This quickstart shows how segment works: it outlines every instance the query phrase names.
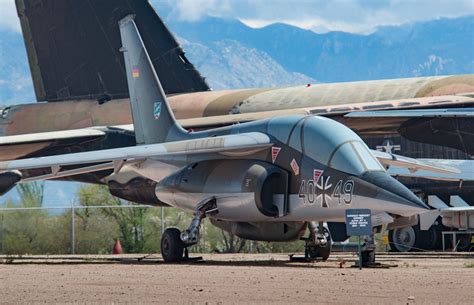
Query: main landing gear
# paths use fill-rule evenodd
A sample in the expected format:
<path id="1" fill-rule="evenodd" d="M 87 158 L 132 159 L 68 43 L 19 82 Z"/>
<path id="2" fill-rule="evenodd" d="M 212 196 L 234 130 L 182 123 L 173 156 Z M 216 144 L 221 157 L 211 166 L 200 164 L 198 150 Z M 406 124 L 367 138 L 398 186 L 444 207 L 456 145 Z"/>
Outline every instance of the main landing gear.
<path id="1" fill-rule="evenodd" d="M 368 236 L 364 236 L 364 243 L 362 247 L 361 256 L 361 258 L 362 266 L 367 267 L 369 267 L 378 265 L 380 265 L 375 262 L 375 251 L 376 247 L 375 242 L 374 233 Z"/>
<path id="2" fill-rule="evenodd" d="M 161 244 L 161 252 L 164 262 L 179 262 L 188 259 L 188 252 L 187 248 L 195 244 L 199 241 L 199 233 L 201 222 L 207 215 L 211 215 L 217 213 L 216 197 L 210 197 L 212 198 L 207 198 L 197 204 L 197 207 L 190 225 L 186 230 L 182 232 L 176 228 L 167 228 L 162 235 Z"/>
<path id="3" fill-rule="evenodd" d="M 309 222 L 308 227 L 310 232 L 310 236 L 305 242 L 305 259 L 308 260 L 320 259 L 324 261 L 328 259 L 331 252 L 332 243 L 329 230 L 323 226 L 323 222 L 315 223 L 317 222 Z"/>

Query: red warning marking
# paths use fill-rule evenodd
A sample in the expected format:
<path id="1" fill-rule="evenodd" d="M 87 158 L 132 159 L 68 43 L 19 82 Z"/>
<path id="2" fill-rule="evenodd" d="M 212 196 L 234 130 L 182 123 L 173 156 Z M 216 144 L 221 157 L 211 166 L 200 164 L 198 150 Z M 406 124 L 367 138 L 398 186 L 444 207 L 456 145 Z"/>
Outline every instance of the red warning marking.
<path id="1" fill-rule="evenodd" d="M 296 160 L 293 158 L 290 164 L 291 167 L 295 175 L 299 175 L 300 169 L 298 164 Z"/>
<path id="2" fill-rule="evenodd" d="M 276 159 L 278 156 L 281 150 L 281 148 L 279 147 L 272 147 L 272 163 L 275 163 Z"/>
<path id="3" fill-rule="evenodd" d="M 322 175 L 324 171 L 323 170 L 315 169 L 313 171 L 313 179 L 314 183 L 317 183 L 319 179 Z"/>

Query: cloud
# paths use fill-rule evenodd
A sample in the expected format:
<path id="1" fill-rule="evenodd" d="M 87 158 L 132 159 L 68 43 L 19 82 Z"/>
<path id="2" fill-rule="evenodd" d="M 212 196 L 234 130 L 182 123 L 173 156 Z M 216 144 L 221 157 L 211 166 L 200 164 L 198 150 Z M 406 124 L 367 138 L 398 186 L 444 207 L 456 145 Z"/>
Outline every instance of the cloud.
<path id="1" fill-rule="evenodd" d="M 232 13 L 231 8 L 230 1 L 224 0 L 182 0 L 180 1 L 173 2 L 175 5 L 175 9 L 178 14 L 178 18 L 182 20 L 192 21 L 196 21 L 207 15 L 227 15 Z"/>
<path id="2" fill-rule="evenodd" d="M 16 9 L 14 0 L 0 0 L 0 27 L 9 29 L 10 30 L 17 32 L 21 32 L 21 29 L 19 20 Z"/>
<path id="3" fill-rule="evenodd" d="M 412 22 L 436 19 L 443 17 L 456 17 L 474 14 L 474 1 L 470 0 L 355 0 L 258 0 L 186 0 L 176 2 L 172 0 L 162 0 L 173 12 L 173 16 L 181 20 L 194 21 L 206 16 L 213 16 L 239 19 L 250 26 L 259 27 L 278 22 L 286 23 L 318 32 L 341 31 L 356 33 L 369 33 L 375 30 L 378 26 L 395 25 Z"/>
<path id="4" fill-rule="evenodd" d="M 371 33 L 379 26 L 392 25 L 399 25 L 405 23 L 430 20 L 445 17 L 458 17 L 468 15 L 474 15 L 474 0 L 331 0 L 176 0 L 152 0 L 156 5 L 169 7 L 171 17 L 192 22 L 207 16 L 230 18 L 238 19 L 250 26 L 261 27 L 273 23 L 281 22 L 312 30 L 319 33 L 331 31 L 342 31 L 354 33 Z M 19 20 L 17 16 L 14 0 L 0 0 L 0 26 L 17 32 L 21 31 Z"/>

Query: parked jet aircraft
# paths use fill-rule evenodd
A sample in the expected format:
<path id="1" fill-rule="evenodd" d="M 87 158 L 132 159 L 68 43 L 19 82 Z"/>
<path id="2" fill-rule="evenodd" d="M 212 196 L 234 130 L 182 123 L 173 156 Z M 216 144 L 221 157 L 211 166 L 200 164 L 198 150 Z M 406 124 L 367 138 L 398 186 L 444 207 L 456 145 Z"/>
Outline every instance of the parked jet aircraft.
<path id="1" fill-rule="evenodd" d="M 67 100 L 71 102 L 40 103 L 33 105 L 17 105 L 3 109 L 0 121 L 0 132 L 7 137 L 0 138 L 0 156 L 3 160 L 129 146 L 136 144 L 132 126 L 111 126 L 131 123 L 130 106 L 127 97 L 125 69 L 123 59 L 119 53 L 120 35 L 115 25 L 117 20 L 128 13 L 137 14 L 137 27 L 143 30 L 145 44 L 149 45 L 150 56 L 163 84 L 165 93 L 174 94 L 169 100 L 180 124 L 189 129 L 203 129 L 289 114 L 324 115 L 338 120 L 356 131 L 369 146 L 390 152 L 394 144 L 394 152 L 414 157 L 466 158 L 474 152 L 471 117 L 464 112 L 454 111 L 413 112 L 412 109 L 430 109 L 460 107 L 472 107 L 474 101 L 469 92 L 474 92 L 474 79 L 472 75 L 310 85 L 282 88 L 248 89 L 180 94 L 176 93 L 210 90 L 207 84 L 185 57 L 183 51 L 148 2 L 119 0 L 84 3 L 43 0 L 40 7 L 34 1 L 16 0 L 38 100 L 60 101 Z M 156 182 L 124 169 L 118 175 L 109 170 L 56 178 L 96 183 L 106 183 L 113 194 L 137 202 L 161 204 L 155 193 Z M 451 195 L 459 196 L 469 203 L 474 202 L 472 182 L 464 180 L 460 183 L 446 181 L 434 183 L 418 177 L 400 180 L 424 198 L 434 194 L 448 202 Z M 48 169 L 29 169 L 19 173 L 11 172 L 0 174 L 0 190 L 5 192 L 21 179 L 49 173 Z M 411 238 L 407 243 L 429 249 L 435 246 L 436 238 L 417 238 L 416 245 Z M 404 109 L 411 110 L 386 113 L 382 116 L 370 111 L 380 109 Z M 453 149 L 411 142 L 406 139 L 454 147 Z M 85 44 L 89 45 L 90 52 L 77 51 Z M 431 240 L 421 246 L 418 240 Z M 399 243 L 408 239 L 400 237 Z M 66 24 L 63 20 L 75 20 Z M 364 114 L 353 114 L 363 110 Z"/>
<path id="2" fill-rule="evenodd" d="M 408 189 L 388 174 L 357 134 L 338 122 L 320 116 L 289 115 L 197 132 L 186 131 L 176 121 L 134 21 L 130 14 L 119 22 L 134 124 L 137 146 L 0 162 L 0 170 L 9 171 L 42 168 L 48 168 L 52 173 L 29 178 L 46 179 L 110 169 L 117 173 L 126 167 L 157 183 L 155 190 L 157 197 L 166 204 L 194 212 L 194 217 L 188 229 L 182 232 L 174 228 L 167 229 L 162 236 L 162 255 L 166 262 L 182 260 L 184 248 L 198 242 L 200 224 L 203 218 L 209 217 L 213 224 L 242 237 L 256 240 L 285 241 L 299 239 L 308 225 L 312 233 L 305 247 L 311 256 L 328 257 L 331 247 L 321 221 L 343 221 L 346 208 L 370 208 L 376 220 L 375 225 L 391 222 L 400 217 L 411 217 L 427 210 L 427 206 Z M 451 168 L 407 158 L 396 159 L 379 152 L 379 160 L 408 168 L 412 171 L 427 170 L 442 173 L 457 172 Z"/>

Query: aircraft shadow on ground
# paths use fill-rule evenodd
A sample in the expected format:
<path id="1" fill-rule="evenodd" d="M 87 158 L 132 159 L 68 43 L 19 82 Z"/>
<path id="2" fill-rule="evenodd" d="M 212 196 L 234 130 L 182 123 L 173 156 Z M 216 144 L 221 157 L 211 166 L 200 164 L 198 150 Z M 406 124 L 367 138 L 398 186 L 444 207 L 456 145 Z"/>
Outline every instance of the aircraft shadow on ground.
<path id="1" fill-rule="evenodd" d="M 344 267 L 348 267 L 354 263 L 354 259 L 339 261 L 341 260 L 330 260 L 325 262 L 317 261 L 311 261 L 307 262 L 303 261 L 277 260 L 268 259 L 264 260 L 222 260 L 210 259 L 196 260 L 191 257 L 191 261 L 186 261 L 170 264 L 173 265 L 182 265 L 205 266 L 214 266 L 257 267 L 296 268 L 331 268 L 331 269 Z M 151 259 L 146 258 L 142 259 L 121 259 L 119 263 L 124 264 L 139 264 L 162 265 L 169 265 L 170 263 L 166 263 L 159 257 Z"/>

